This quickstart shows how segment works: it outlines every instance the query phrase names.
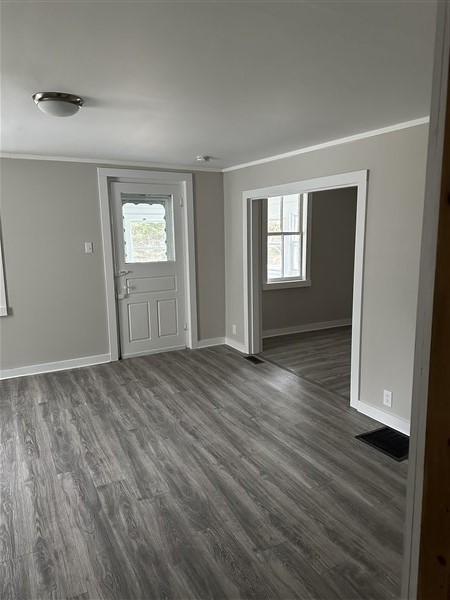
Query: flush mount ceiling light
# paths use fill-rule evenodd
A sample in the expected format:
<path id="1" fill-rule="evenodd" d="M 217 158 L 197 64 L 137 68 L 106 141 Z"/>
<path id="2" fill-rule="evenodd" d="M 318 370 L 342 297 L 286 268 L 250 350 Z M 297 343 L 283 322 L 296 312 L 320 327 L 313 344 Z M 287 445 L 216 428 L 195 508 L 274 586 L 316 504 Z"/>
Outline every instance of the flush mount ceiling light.
<path id="1" fill-rule="evenodd" d="M 84 102 L 82 98 L 76 95 L 60 92 L 40 92 L 33 94 L 32 98 L 40 110 L 46 114 L 57 117 L 65 117 L 74 115 L 80 109 Z"/>

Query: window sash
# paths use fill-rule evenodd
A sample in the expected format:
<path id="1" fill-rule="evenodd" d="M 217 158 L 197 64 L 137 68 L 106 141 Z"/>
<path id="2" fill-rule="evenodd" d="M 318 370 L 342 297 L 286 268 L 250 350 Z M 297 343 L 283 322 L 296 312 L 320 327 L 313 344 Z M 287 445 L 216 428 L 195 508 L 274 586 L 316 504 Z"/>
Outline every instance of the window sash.
<path id="1" fill-rule="evenodd" d="M 301 281 L 305 279 L 305 277 L 303 277 L 304 271 L 302 267 L 303 263 L 304 241 L 305 236 L 300 232 L 278 233 L 276 234 L 268 234 L 266 238 L 266 249 L 268 242 L 268 238 L 274 236 L 281 237 L 281 272 L 284 273 L 285 269 L 285 238 L 291 236 L 299 237 L 299 248 L 300 252 L 299 263 L 299 270 L 300 272 L 298 276 L 283 276 L 276 278 L 268 278 L 268 264 L 266 259 L 266 283 L 272 283 L 288 281 Z"/>
<path id="2" fill-rule="evenodd" d="M 264 248 L 262 253 L 264 262 L 263 266 L 264 280 L 265 284 L 296 282 L 306 281 L 308 277 L 307 268 L 307 251 L 308 203 L 308 194 L 299 194 L 298 200 L 299 206 L 298 205 L 299 212 L 298 227 L 294 230 L 284 230 L 284 196 L 281 196 L 280 219 L 280 231 L 268 231 L 268 205 L 269 199 L 265 199 L 264 205 L 263 226 L 263 234 Z M 282 275 L 281 277 L 273 278 L 269 279 L 268 272 L 268 241 L 269 237 L 281 237 L 281 273 L 284 273 L 285 267 L 285 237 L 293 235 L 298 236 L 300 248 L 299 267 L 300 275 L 291 277 Z"/>

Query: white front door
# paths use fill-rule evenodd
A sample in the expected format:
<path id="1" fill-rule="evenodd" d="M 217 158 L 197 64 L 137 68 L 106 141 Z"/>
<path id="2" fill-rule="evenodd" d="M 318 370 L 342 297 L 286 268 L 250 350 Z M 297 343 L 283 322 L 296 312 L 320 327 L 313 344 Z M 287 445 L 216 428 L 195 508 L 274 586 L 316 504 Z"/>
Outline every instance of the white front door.
<path id="1" fill-rule="evenodd" d="M 121 356 L 128 357 L 186 347 L 185 316 L 185 288 L 182 198 L 180 185 L 172 184 L 111 183 L 111 187 L 116 286 L 120 332 Z"/>

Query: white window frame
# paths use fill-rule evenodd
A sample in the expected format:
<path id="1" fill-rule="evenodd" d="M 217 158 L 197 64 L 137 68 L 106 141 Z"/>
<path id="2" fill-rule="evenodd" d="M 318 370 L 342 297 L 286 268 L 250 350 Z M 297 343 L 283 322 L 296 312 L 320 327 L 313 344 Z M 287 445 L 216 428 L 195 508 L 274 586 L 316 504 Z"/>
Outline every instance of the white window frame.
<path id="1" fill-rule="evenodd" d="M 311 200 L 308 193 L 299 193 L 301 205 L 300 210 L 301 217 L 298 232 L 268 232 L 267 221 L 267 210 L 268 198 L 263 198 L 262 231 L 262 252 L 261 250 L 263 279 L 262 284 L 263 290 L 270 290 L 287 288 L 306 287 L 311 286 L 310 260 L 311 252 Z M 302 254 L 301 277 L 284 277 L 276 279 L 268 280 L 267 275 L 267 243 L 269 234 L 271 236 L 279 236 L 283 239 L 287 235 L 301 235 Z M 281 194 L 282 198 L 288 194 Z M 281 214 L 281 225 L 282 223 L 282 212 Z"/>

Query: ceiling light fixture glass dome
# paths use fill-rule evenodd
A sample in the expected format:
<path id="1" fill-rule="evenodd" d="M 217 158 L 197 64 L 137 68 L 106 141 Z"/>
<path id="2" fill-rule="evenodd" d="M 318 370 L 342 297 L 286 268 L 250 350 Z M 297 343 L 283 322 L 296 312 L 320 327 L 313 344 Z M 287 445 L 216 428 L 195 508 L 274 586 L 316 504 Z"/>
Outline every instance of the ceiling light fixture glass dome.
<path id="1" fill-rule="evenodd" d="M 71 116 L 77 113 L 83 104 L 84 102 L 82 98 L 76 95 L 60 92 L 40 92 L 33 94 L 32 98 L 41 111 L 46 114 L 57 117 L 64 117 Z"/>

